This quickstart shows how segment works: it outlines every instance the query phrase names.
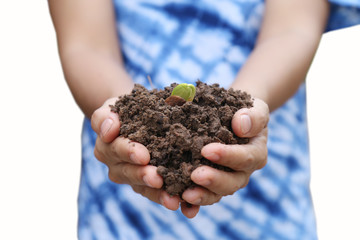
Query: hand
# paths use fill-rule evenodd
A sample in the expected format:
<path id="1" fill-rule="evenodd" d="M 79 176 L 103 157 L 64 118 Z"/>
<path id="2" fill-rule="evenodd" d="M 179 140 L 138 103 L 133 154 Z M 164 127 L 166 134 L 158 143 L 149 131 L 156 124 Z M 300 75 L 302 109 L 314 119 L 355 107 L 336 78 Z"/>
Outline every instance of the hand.
<path id="1" fill-rule="evenodd" d="M 249 109 L 245 108 L 236 112 L 232 120 L 232 128 L 235 134 L 240 137 L 250 137 L 250 143 L 242 145 L 228 145 L 217 143 L 211 143 L 203 147 L 201 154 L 209 160 L 220 165 L 230 167 L 235 172 L 226 172 L 215 169 L 208 166 L 201 166 L 194 170 L 191 175 L 191 179 L 201 187 L 186 190 L 182 195 L 183 199 L 189 203 L 196 205 L 210 205 L 219 201 L 224 196 L 233 194 L 238 190 L 246 186 L 252 173 L 256 170 L 263 168 L 266 164 L 267 160 L 267 125 L 269 118 L 269 109 L 266 103 L 259 99 L 255 99 L 253 107 Z"/>
<path id="2" fill-rule="evenodd" d="M 127 184 L 131 186 L 135 192 L 139 193 L 150 200 L 160 204 L 171 210 L 177 210 L 180 204 L 185 205 L 177 195 L 172 197 L 161 188 L 163 184 L 163 180 L 161 176 L 157 174 L 155 166 L 148 165 L 150 159 L 150 155 L 146 147 L 141 144 L 119 136 L 120 122 L 117 114 L 110 111 L 109 105 L 114 104 L 117 99 L 113 98 L 106 101 L 103 106 L 96 110 L 91 117 L 91 123 L 93 130 L 97 133 L 98 137 L 96 141 L 94 152 L 96 158 L 100 161 L 108 166 L 109 170 L 109 179 L 114 182 L 120 184 Z M 199 210 L 199 206 L 189 206 L 187 207 L 182 207 L 184 215 L 190 218 L 194 217 Z"/>

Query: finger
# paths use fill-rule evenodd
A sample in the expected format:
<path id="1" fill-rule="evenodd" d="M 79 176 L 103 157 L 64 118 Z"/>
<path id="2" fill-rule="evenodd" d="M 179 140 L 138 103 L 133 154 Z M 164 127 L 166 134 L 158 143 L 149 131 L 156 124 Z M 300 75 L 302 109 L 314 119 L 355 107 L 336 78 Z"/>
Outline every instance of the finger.
<path id="1" fill-rule="evenodd" d="M 221 195 L 220 195 L 201 187 L 194 187 L 196 188 L 188 189 L 182 194 L 182 198 L 187 202 L 193 205 L 200 205 L 202 206 L 207 205 L 211 205 L 215 203 L 220 201 L 221 197 Z"/>
<path id="2" fill-rule="evenodd" d="M 182 202 L 181 205 L 181 210 L 185 217 L 186 216 L 188 218 L 194 218 L 198 213 L 200 209 L 200 206 L 196 205 L 189 205 L 188 203 L 184 202 Z"/>
<path id="3" fill-rule="evenodd" d="M 167 209 L 174 210 L 174 211 L 178 209 L 181 201 L 179 197 L 180 196 L 172 196 L 167 193 L 168 192 L 162 191 L 159 200 L 161 205 L 165 206 Z"/>
<path id="4" fill-rule="evenodd" d="M 207 145 L 202 148 L 201 153 L 207 159 L 220 165 L 226 166 L 236 171 L 253 171 L 261 168 L 265 166 L 267 159 L 267 128 L 264 128 L 258 136 L 251 138 L 249 144 L 237 145 L 227 145 L 219 143 L 211 143 Z"/>
<path id="5" fill-rule="evenodd" d="M 134 164 L 145 165 L 149 163 L 150 159 L 150 154 L 145 146 L 137 142 L 133 142 L 128 139 L 120 137 L 116 138 L 113 142 L 109 143 L 105 143 L 98 137 L 96 141 L 94 152 L 96 158 L 100 161 L 106 164 L 110 167 L 110 166 L 115 165 L 119 163 L 126 162 Z"/>
<path id="6" fill-rule="evenodd" d="M 161 188 L 163 184 L 163 180 L 161 176 L 157 174 L 156 167 L 151 165 L 141 166 L 126 163 L 122 163 L 115 166 L 110 167 L 108 175 L 110 180 L 116 183 L 121 184 L 137 185 L 142 186 L 146 186 L 157 189 Z"/>
<path id="7" fill-rule="evenodd" d="M 159 189 L 156 189 L 144 186 L 134 185 L 136 186 L 132 186 L 133 190 L 138 193 L 145 197 L 154 202 L 162 205 L 168 209 L 171 210 L 175 211 L 179 208 L 180 202 L 180 198 L 177 196 L 171 196 L 163 190 Z"/>
<path id="8" fill-rule="evenodd" d="M 248 183 L 249 179 L 249 173 L 240 171 L 241 172 L 227 172 L 212 168 L 208 166 L 201 166 L 194 170 L 190 178 L 197 184 L 202 186 L 212 192 L 218 195 L 223 196 L 231 195 L 240 189 L 245 187 Z M 208 192 L 204 192 L 206 197 L 211 197 Z M 204 199 L 201 200 L 204 201 Z"/>
<path id="9" fill-rule="evenodd" d="M 263 101 L 259 99 L 255 99 L 253 108 L 243 108 L 236 112 L 233 117 L 232 122 L 232 129 L 235 134 L 240 137 L 253 137 L 260 133 L 262 129 L 266 127 L 269 120 L 269 109 L 267 104 Z"/>
<path id="10" fill-rule="evenodd" d="M 112 98 L 108 100 L 105 103 L 93 113 L 91 117 L 91 125 L 94 131 L 100 136 L 101 140 L 107 143 L 113 141 L 118 135 L 119 137 L 120 123 L 118 114 L 112 112 L 109 106 L 110 105 L 115 103 L 116 99 L 117 98 Z"/>

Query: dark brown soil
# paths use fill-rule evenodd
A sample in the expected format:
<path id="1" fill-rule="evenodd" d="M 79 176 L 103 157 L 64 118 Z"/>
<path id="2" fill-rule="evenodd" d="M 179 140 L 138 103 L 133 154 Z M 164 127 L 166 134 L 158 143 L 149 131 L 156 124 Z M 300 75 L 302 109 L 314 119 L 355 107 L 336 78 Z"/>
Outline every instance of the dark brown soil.
<path id="1" fill-rule="evenodd" d="M 231 127 L 231 121 L 235 112 L 241 108 L 252 107 L 253 102 L 249 94 L 231 89 L 227 90 L 220 88 L 218 84 L 208 85 L 198 81 L 196 88 L 196 95 L 193 102 L 187 102 L 181 106 L 171 106 L 165 103 L 165 99 L 171 95 L 172 90 L 177 84 L 173 84 L 163 90 L 154 90 L 150 91 L 140 85 L 136 84 L 130 95 L 120 96 L 115 106 L 111 106 L 113 112 L 118 113 L 121 122 L 120 135 L 142 144 L 149 150 L 151 158 L 150 164 L 158 167 L 158 174 L 162 176 L 164 180 L 163 188 L 171 195 L 181 195 L 188 188 L 195 186 L 190 177 L 192 171 L 200 165 L 208 165 L 226 171 L 232 171 L 229 168 L 214 164 L 201 156 L 201 150 L 204 145 L 214 142 L 229 144 L 244 144 L 248 142 L 248 138 L 240 138 L 233 134 Z"/>

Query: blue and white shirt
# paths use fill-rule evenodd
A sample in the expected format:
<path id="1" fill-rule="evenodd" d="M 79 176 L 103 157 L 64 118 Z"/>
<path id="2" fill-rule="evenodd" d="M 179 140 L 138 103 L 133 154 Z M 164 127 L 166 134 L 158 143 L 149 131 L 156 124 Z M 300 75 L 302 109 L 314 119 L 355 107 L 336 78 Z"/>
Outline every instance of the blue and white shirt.
<path id="1" fill-rule="evenodd" d="M 276 240 L 287 239 L 317 239 L 314 213 L 309 186 L 310 179 L 305 90 L 304 84 L 294 96 L 280 108 L 271 114 L 269 125 L 268 151 L 268 164 L 261 170 L 255 172 L 251 177 L 248 186 L 238 191 L 234 195 L 225 197 L 218 203 L 211 206 L 201 207 L 199 214 L 193 219 L 188 219 L 181 214 L 180 210 L 173 212 L 135 193 L 129 186 L 112 183 L 108 178 L 108 168 L 94 158 L 93 152 L 96 135 L 91 129 L 89 120 L 85 118 L 82 137 L 82 171 L 79 195 L 79 208 L 78 237 L 83 240 L 140 239 L 169 240 L 183 239 L 187 240 L 198 239 L 272 239 Z M 193 83 L 198 79 L 208 83 L 218 83 L 225 88 L 229 86 L 253 49 L 261 23 L 264 10 L 264 0 L 200 0 L 196 1 L 190 0 L 114 0 L 118 33 L 127 70 L 135 82 L 148 86 L 146 76 L 150 75 L 155 86 L 161 88 L 174 82 L 183 83 Z M 326 31 L 345 27 L 360 23 L 360 0 L 329 0 L 331 4 L 331 13 Z"/>

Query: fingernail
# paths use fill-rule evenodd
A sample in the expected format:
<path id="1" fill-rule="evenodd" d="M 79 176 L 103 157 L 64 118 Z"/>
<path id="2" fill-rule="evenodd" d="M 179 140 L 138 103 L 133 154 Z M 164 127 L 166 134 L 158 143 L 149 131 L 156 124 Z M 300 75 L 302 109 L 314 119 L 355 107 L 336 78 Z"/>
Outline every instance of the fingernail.
<path id="1" fill-rule="evenodd" d="M 206 149 L 208 148 L 204 148 L 202 152 L 203 157 L 204 157 L 209 160 L 214 161 L 216 161 L 220 160 L 220 156 L 217 154 L 209 150 Z"/>
<path id="2" fill-rule="evenodd" d="M 246 134 L 250 132 L 252 126 L 250 117 L 247 115 L 244 114 L 240 116 L 240 124 L 241 132 L 244 134 Z"/>
<path id="3" fill-rule="evenodd" d="M 135 153 L 130 153 L 129 157 L 131 162 L 135 164 L 141 164 L 140 161 L 137 160 L 137 157 Z"/>
<path id="4" fill-rule="evenodd" d="M 147 186 L 152 188 L 153 187 L 150 183 L 146 174 L 144 177 L 143 175 L 143 180 L 146 185 Z"/>
<path id="5" fill-rule="evenodd" d="M 204 176 L 200 176 L 202 175 L 195 177 L 197 179 L 194 179 L 194 182 L 199 185 L 205 187 L 210 186 L 211 184 L 211 180 L 204 178 Z"/>
<path id="6" fill-rule="evenodd" d="M 202 199 L 200 198 L 199 198 L 193 201 L 194 206 L 195 205 L 199 205 L 201 203 Z"/>
<path id="7" fill-rule="evenodd" d="M 100 130 L 100 134 L 102 137 L 106 135 L 110 129 L 114 122 L 111 118 L 107 118 L 102 124 Z"/>
<path id="8" fill-rule="evenodd" d="M 205 187 L 210 185 L 211 183 L 211 181 L 209 180 L 203 180 L 200 184 L 200 185 Z"/>
<path id="9" fill-rule="evenodd" d="M 195 169 L 192 174 L 192 178 L 195 183 L 202 186 L 206 187 L 212 184 L 211 180 L 208 178 L 209 172 L 208 172 L 204 169 L 206 168 L 200 167 L 196 169 Z"/>
<path id="10" fill-rule="evenodd" d="M 191 204 L 198 205 L 200 204 L 202 200 L 201 197 L 199 197 L 197 192 L 193 191 L 187 191 L 184 196 L 184 200 L 186 198 L 187 203 L 190 203 L 191 201 Z"/>

